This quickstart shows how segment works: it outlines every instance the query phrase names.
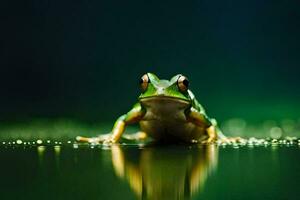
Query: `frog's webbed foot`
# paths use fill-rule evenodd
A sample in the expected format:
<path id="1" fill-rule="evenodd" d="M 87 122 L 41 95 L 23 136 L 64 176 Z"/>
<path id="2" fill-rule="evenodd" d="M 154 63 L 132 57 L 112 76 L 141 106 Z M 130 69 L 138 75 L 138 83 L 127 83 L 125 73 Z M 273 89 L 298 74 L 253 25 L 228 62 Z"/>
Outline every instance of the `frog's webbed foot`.
<path id="1" fill-rule="evenodd" d="M 232 144 L 237 143 L 246 143 L 247 140 L 243 138 L 239 137 L 226 137 L 222 138 L 219 138 L 217 141 L 220 143 Z"/>
<path id="2" fill-rule="evenodd" d="M 96 144 L 111 145 L 117 142 L 114 138 L 112 134 L 110 133 L 108 134 L 104 134 L 100 135 L 97 137 L 86 137 L 78 136 L 77 135 L 76 140 L 80 142 L 84 142 L 94 144 Z M 145 132 L 139 131 L 139 132 L 132 134 L 123 134 L 122 137 L 123 138 L 127 140 L 134 141 L 144 140 L 147 138 L 147 134 Z"/>
<path id="3" fill-rule="evenodd" d="M 224 136 L 222 132 L 216 126 L 212 126 L 208 128 L 207 127 L 207 132 L 208 138 L 206 140 L 202 141 L 202 144 L 222 143 L 231 144 L 240 143 L 246 143 L 247 140 L 243 138 L 239 137 L 228 137 Z"/>
<path id="4" fill-rule="evenodd" d="M 103 135 L 99 135 L 98 137 L 86 137 L 78 136 L 77 135 L 76 140 L 80 142 L 85 142 L 89 143 L 98 144 L 103 142 L 110 138 L 110 135 L 112 134 L 101 134 Z"/>
<path id="5" fill-rule="evenodd" d="M 136 141 L 143 140 L 147 138 L 147 134 L 144 132 L 140 131 L 134 134 L 124 134 L 123 133 L 122 138 L 129 140 Z M 110 135 L 104 140 L 103 141 L 102 145 L 109 145 L 109 146 L 115 143 L 117 143 L 117 142 L 112 135 Z"/>
<path id="6" fill-rule="evenodd" d="M 106 146 L 110 146 L 116 143 L 116 141 L 111 137 L 110 137 L 106 139 L 101 143 Z"/>
<path id="7" fill-rule="evenodd" d="M 106 135 L 102 135 L 97 137 L 90 137 L 92 138 L 78 136 L 77 135 L 76 140 L 80 142 L 84 142 L 92 144 L 101 144 L 109 146 L 117 142 L 111 137 L 111 134 L 104 134 Z"/>
<path id="8" fill-rule="evenodd" d="M 82 142 L 93 143 L 99 143 L 99 141 L 100 141 L 98 137 L 94 137 L 90 138 L 87 137 L 77 136 L 76 139 L 78 142 Z"/>

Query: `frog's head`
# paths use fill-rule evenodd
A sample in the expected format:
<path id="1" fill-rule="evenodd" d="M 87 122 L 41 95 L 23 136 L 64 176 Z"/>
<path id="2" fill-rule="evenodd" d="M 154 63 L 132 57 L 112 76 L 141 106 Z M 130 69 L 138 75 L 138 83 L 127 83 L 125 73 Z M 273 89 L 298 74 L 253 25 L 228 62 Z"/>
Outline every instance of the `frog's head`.
<path id="1" fill-rule="evenodd" d="M 140 81 L 140 85 L 142 92 L 140 96 L 139 95 L 139 100 L 142 101 L 148 99 L 155 99 L 160 98 L 173 100 L 180 101 L 188 103 L 190 103 L 192 99 L 191 94 L 188 89 L 189 83 L 188 79 L 184 76 L 180 74 L 174 76 L 169 80 L 161 80 L 155 75 L 151 73 L 146 73 L 141 77 Z"/>

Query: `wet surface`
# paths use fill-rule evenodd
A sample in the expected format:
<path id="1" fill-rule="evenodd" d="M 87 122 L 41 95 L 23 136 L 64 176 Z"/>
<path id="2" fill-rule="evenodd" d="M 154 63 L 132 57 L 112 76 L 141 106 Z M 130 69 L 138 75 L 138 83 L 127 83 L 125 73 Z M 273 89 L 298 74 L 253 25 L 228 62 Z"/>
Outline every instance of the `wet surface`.
<path id="1" fill-rule="evenodd" d="M 213 145 L 155 145 L 148 142 L 133 142 L 123 138 L 120 145 L 106 146 L 93 144 L 89 145 L 75 142 L 76 135 L 91 136 L 110 132 L 112 123 L 104 124 L 88 124 L 75 121 L 61 119 L 63 120 L 34 120 L 19 123 L 13 122 L 0 124 L 0 156 L 1 164 L 0 199 L 152 199 L 293 199 L 298 199 L 300 192 L 298 188 L 300 180 L 300 142 L 299 138 L 300 120 L 266 121 L 260 124 L 254 125 L 247 123 L 241 119 L 231 119 L 220 125 L 226 136 L 240 136 L 248 139 L 230 144 L 219 142 Z M 137 131 L 137 127 L 127 127 L 127 133 L 133 133 Z"/>
<path id="2" fill-rule="evenodd" d="M 11 141 L 1 142 L 0 147 L 1 171 L 1 199 L 113 199 L 256 199 L 296 199 L 300 194 L 298 187 L 300 179 L 300 147 L 297 139 L 291 140 L 286 139 L 281 141 L 268 141 L 268 144 L 263 142 L 259 144 L 254 140 L 253 144 L 215 145 L 195 145 L 189 146 L 175 145 L 159 146 L 130 144 L 132 145 L 116 145 L 109 147 L 98 145 L 85 145 L 77 144 L 72 141 L 33 141 L 29 142 Z"/>

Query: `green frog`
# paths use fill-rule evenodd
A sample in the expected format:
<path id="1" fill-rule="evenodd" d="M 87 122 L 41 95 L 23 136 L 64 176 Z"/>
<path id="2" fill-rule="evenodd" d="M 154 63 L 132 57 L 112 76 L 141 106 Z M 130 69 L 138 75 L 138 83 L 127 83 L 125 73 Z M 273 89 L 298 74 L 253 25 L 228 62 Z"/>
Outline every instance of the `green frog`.
<path id="1" fill-rule="evenodd" d="M 139 83 L 141 91 L 138 101 L 131 110 L 117 119 L 110 134 L 106 136 L 100 136 L 93 138 L 87 138 L 78 136 L 76 140 L 85 142 L 110 144 L 117 143 L 120 139 L 127 125 L 132 124 L 139 123 L 141 131 L 135 135 L 134 139 L 142 139 L 149 136 L 156 141 L 165 142 L 171 142 L 198 143 L 211 143 L 219 139 L 227 140 L 218 127 L 216 120 L 208 117 L 204 109 L 197 100 L 191 90 L 189 90 L 189 81 L 187 77 L 181 74 L 175 75 L 169 80 L 160 80 L 154 73 L 146 73 L 141 78 Z"/>

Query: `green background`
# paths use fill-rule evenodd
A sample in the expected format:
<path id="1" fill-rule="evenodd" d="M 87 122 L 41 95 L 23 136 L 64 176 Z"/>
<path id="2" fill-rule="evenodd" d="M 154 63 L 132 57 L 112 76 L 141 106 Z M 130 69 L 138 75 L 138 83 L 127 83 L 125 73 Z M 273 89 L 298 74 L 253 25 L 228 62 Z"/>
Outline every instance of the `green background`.
<path id="1" fill-rule="evenodd" d="M 221 121 L 234 117 L 242 118 L 248 121 L 261 121 L 269 119 L 298 119 L 300 110 L 299 67 L 299 43 L 300 26 L 299 1 L 295 0 L 282 1 L 278 0 L 212 1 L 129 1 L 44 1 L 3 1 L 0 5 L 2 18 L 1 29 L 2 50 L 0 62 L 0 89 L 1 93 L 0 104 L 0 119 L 9 121 L 37 118 L 56 118 L 61 117 L 89 121 L 101 121 L 110 122 L 130 108 L 139 94 L 138 80 L 144 72 L 152 72 L 163 78 L 167 79 L 180 72 L 190 79 L 192 90 L 210 115 Z"/>

